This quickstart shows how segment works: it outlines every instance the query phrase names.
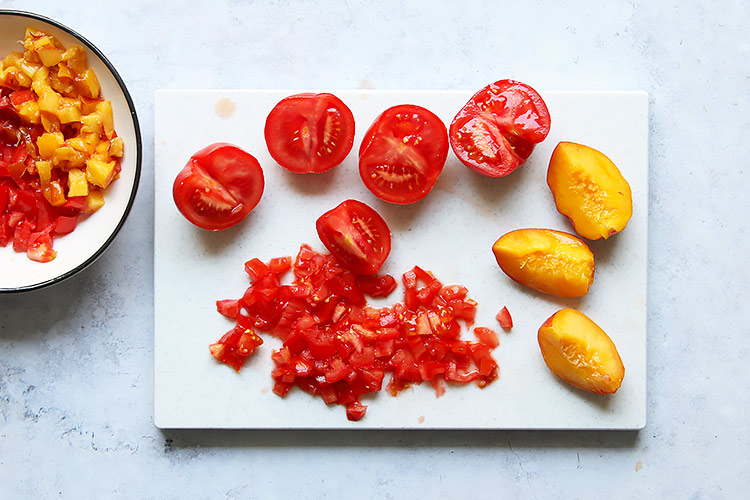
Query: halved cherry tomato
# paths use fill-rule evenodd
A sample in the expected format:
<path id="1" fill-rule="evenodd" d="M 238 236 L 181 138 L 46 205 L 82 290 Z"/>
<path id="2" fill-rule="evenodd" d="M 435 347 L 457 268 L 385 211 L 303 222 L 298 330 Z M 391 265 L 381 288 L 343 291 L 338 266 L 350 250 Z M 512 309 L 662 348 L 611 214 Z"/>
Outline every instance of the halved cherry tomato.
<path id="1" fill-rule="evenodd" d="M 264 134 L 269 153 L 282 167 L 297 173 L 317 173 L 326 171 L 342 163 L 351 150 L 355 132 L 355 124 L 352 112 L 338 97 L 328 93 L 315 94 L 306 93 L 289 96 L 283 99 L 273 108 L 266 120 Z"/>
<path id="2" fill-rule="evenodd" d="M 264 187 L 264 178 L 261 166 L 253 156 L 236 146 L 225 143 L 217 143 L 208 146 L 194 154 L 176 178 L 173 187 L 173 197 L 179 211 L 193 224 L 207 230 L 223 230 L 240 222 L 260 201 Z"/>
<path id="3" fill-rule="evenodd" d="M 438 117 L 427 109 L 414 105 L 398 105 L 385 110 L 374 122 L 366 132 L 359 151 L 359 173 L 366 187 L 380 199 L 397 204 L 406 204 L 413 203 L 425 197 L 434 186 L 445 164 L 448 150 L 448 139 L 446 127 Z"/>
<path id="4" fill-rule="evenodd" d="M 544 140 L 549 132 L 551 123 L 547 107 L 541 96 L 531 87 L 523 83 L 511 80 L 501 80 L 487 86 L 475 94 L 458 113 L 450 125 L 450 143 L 455 154 L 467 167 L 483 175 L 491 177 L 499 177 L 507 175 L 523 164 L 531 154 L 536 144 Z"/>
<path id="5" fill-rule="evenodd" d="M 327 249 L 334 255 L 352 272 L 359 275 L 369 275 L 377 273 L 385 261 L 390 252 L 391 246 L 391 233 L 385 221 L 376 211 L 367 205 L 356 200 L 347 200 L 321 216 L 316 223 L 317 231 L 321 240 Z"/>

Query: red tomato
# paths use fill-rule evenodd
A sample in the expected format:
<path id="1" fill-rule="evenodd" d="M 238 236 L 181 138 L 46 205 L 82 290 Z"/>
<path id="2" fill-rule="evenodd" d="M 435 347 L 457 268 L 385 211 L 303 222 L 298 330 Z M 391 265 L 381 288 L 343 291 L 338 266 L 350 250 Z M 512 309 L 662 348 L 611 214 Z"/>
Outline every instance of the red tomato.
<path id="1" fill-rule="evenodd" d="M 531 154 L 535 145 L 545 139 L 550 129 L 550 116 L 545 103 L 539 94 L 528 85 L 512 80 L 501 80 L 487 86 L 475 94 L 458 113 L 450 125 L 450 143 L 455 154 L 467 167 L 483 175 L 491 177 L 499 177 L 507 175 L 523 164 Z"/>
<path id="2" fill-rule="evenodd" d="M 485 327 L 475 327 L 474 332 L 475 336 L 483 343 L 489 347 L 494 349 L 499 345 L 499 341 L 497 333 L 493 330 L 489 328 Z"/>
<path id="3" fill-rule="evenodd" d="M 445 164 L 448 150 L 448 138 L 445 126 L 438 116 L 426 109 L 415 105 L 398 105 L 385 110 L 374 122 L 365 134 L 359 153 L 359 167 L 360 175 L 366 187 L 374 194 L 382 200 L 398 204 L 406 204 L 413 203 L 425 197 L 434 186 Z"/>
<path id="4" fill-rule="evenodd" d="M 9 96 L 10 101 L 13 106 L 17 107 L 28 101 L 35 99 L 35 94 L 31 90 L 25 89 L 12 92 Z"/>
<path id="5" fill-rule="evenodd" d="M 513 323 L 512 318 L 509 311 L 506 306 L 504 307 L 497 313 L 496 318 L 502 328 L 506 330 L 513 328 Z"/>
<path id="6" fill-rule="evenodd" d="M 53 241 L 50 233 L 52 229 L 52 226 L 48 226 L 45 230 L 36 233 L 32 233 L 29 238 L 27 250 L 27 255 L 30 260 L 44 263 L 52 261 L 56 256 L 57 252 L 53 250 Z"/>
<path id="7" fill-rule="evenodd" d="M 173 187 L 173 197 L 179 211 L 193 224 L 207 230 L 223 230 L 240 222 L 260 201 L 264 187 L 264 178 L 261 166 L 252 155 L 233 145 L 224 143 L 215 143 L 194 154 L 176 178 Z"/>
<path id="8" fill-rule="evenodd" d="M 78 218 L 74 216 L 59 216 L 54 223 L 54 234 L 67 234 L 73 231 L 77 224 Z"/>
<path id="9" fill-rule="evenodd" d="M 366 414 L 367 406 L 356 401 L 347 405 L 346 410 L 348 420 L 353 421 L 359 421 Z"/>
<path id="10" fill-rule="evenodd" d="M 295 173 L 317 173 L 326 171 L 340 164 L 350 152 L 353 144 L 355 129 L 354 117 L 350 109 L 336 96 L 326 93 L 316 94 L 306 93 L 286 97 L 275 106 L 267 117 L 264 133 L 270 155 L 283 167 Z"/>
<path id="11" fill-rule="evenodd" d="M 385 274 L 387 275 L 376 275 L 358 276 L 357 280 L 357 284 L 363 293 L 373 298 L 382 297 L 387 297 L 396 288 L 397 284 L 393 276 Z"/>
<path id="12" fill-rule="evenodd" d="M 367 205 L 356 200 L 347 200 L 321 216 L 316 223 L 317 232 L 325 247 L 343 263 L 352 272 L 359 275 L 369 275 L 377 273 L 385 261 L 390 252 L 391 246 L 391 233 L 386 223 L 376 211 Z"/>
<path id="13" fill-rule="evenodd" d="M 213 357 L 219 361 L 233 367 L 236 371 L 240 370 L 248 356 L 253 353 L 256 348 L 264 343 L 262 340 L 252 329 L 238 325 L 225 334 L 220 340 L 215 343 L 210 345 L 209 349 Z"/>
<path id="14" fill-rule="evenodd" d="M 284 272 L 290 258 L 272 259 L 267 263 L 254 258 L 244 264 L 252 282 L 241 299 L 217 301 L 217 311 L 237 321 L 236 327 L 209 348 L 216 359 L 239 370 L 252 352 L 263 341 L 253 332 L 253 326 L 270 333 L 282 340 L 282 347 L 272 352 L 274 393 L 283 398 L 294 385 L 327 403 L 345 406 L 347 417 L 354 421 L 363 419 L 367 407 L 361 403 L 362 396 L 381 391 L 386 373 L 392 374 L 386 389 L 393 395 L 413 384 L 431 383 L 438 397 L 445 392 L 445 382 L 474 383 L 483 388 L 498 377 L 497 364 L 490 353 L 497 342 L 497 335 L 488 328 L 475 328 L 478 342 L 460 340 L 460 322 L 469 325 L 473 320 L 476 303 L 467 297 L 468 290 L 458 285 L 443 286 L 429 271 L 416 267 L 404 274 L 405 300 L 384 308 L 369 307 L 363 298 L 364 287 L 390 288 L 391 276 L 356 276 L 344 268 L 335 256 L 316 252 L 303 244 L 292 266 L 293 284 L 281 284 L 275 269 Z M 409 294 L 413 294 L 411 306 L 406 302 Z"/>

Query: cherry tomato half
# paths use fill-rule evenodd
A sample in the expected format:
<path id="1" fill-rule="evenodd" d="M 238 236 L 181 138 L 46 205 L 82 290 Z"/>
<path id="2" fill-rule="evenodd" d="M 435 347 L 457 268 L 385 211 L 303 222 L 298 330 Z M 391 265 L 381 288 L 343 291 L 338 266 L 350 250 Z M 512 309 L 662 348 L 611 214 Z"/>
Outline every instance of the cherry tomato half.
<path id="1" fill-rule="evenodd" d="M 306 93 L 286 97 L 275 106 L 267 117 L 264 133 L 270 155 L 283 167 L 295 173 L 317 173 L 326 171 L 342 163 L 352 149 L 355 131 L 355 124 L 353 114 L 343 101 L 331 94 L 325 93 L 318 94 Z"/>
<path id="2" fill-rule="evenodd" d="M 448 139 L 446 127 L 438 117 L 427 109 L 414 105 L 398 105 L 385 110 L 374 122 L 365 134 L 359 153 L 359 167 L 360 175 L 366 187 L 380 199 L 397 204 L 406 204 L 413 203 L 425 197 L 435 184 L 445 164 L 448 150 Z"/>
<path id="3" fill-rule="evenodd" d="M 240 222 L 260 201 L 264 187 L 264 178 L 261 166 L 253 156 L 236 146 L 225 143 L 214 143 L 194 154 L 176 178 L 173 187 L 173 197 L 179 211 L 193 224 L 206 230 L 223 230 Z"/>
<path id="4" fill-rule="evenodd" d="M 545 103 L 539 94 L 531 87 L 523 83 L 511 80 L 501 80 L 487 86 L 475 94 L 458 113 L 450 125 L 450 143 L 455 154 L 467 167 L 483 175 L 491 177 L 499 177 L 507 175 L 523 164 L 531 154 L 535 145 L 545 139 L 550 129 L 550 116 Z"/>
<path id="5" fill-rule="evenodd" d="M 391 233 L 385 221 L 374 209 L 363 203 L 356 200 L 347 200 L 321 216 L 316 223 L 317 231 L 321 240 L 327 249 L 343 263 L 354 274 L 367 275 L 376 274 L 385 261 L 390 252 L 391 246 Z"/>

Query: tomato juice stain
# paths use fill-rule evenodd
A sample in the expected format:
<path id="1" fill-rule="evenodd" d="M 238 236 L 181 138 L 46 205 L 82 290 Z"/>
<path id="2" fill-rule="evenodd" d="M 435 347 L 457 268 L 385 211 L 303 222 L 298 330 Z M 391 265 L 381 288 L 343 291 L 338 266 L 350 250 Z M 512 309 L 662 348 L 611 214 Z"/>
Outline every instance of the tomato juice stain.
<path id="1" fill-rule="evenodd" d="M 236 110 L 236 106 L 234 101 L 230 98 L 223 97 L 216 101 L 215 107 L 215 111 L 218 116 L 223 119 L 227 119 L 233 116 Z"/>

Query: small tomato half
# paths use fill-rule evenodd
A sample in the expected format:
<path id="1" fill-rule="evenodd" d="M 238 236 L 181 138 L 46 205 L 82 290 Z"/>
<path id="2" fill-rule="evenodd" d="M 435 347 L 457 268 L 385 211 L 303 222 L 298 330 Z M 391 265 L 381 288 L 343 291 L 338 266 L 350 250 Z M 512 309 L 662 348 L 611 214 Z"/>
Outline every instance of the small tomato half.
<path id="1" fill-rule="evenodd" d="M 455 117 L 450 126 L 449 136 L 452 149 L 461 162 L 469 168 L 487 177 L 501 177 L 509 174 L 523 164 L 531 154 L 536 144 L 543 141 L 549 133 L 551 122 L 547 107 L 541 96 L 530 86 L 514 80 L 500 80 L 485 87 L 475 94 L 471 98 Z"/>
<path id="2" fill-rule="evenodd" d="M 377 273 L 390 253 L 391 245 L 391 232 L 383 218 L 371 207 L 357 200 L 347 200 L 321 216 L 316 223 L 316 228 L 320 238 L 326 248 L 346 266 L 352 273 L 360 275 L 371 275 Z"/>
<path id="3" fill-rule="evenodd" d="M 279 165 L 290 171 L 298 173 L 317 173 L 326 171 L 342 163 L 352 149 L 355 131 L 355 122 L 352 112 L 340 98 L 328 93 L 302 93 L 283 98 L 272 110 L 266 119 L 264 134 L 269 153 Z"/>
<path id="4" fill-rule="evenodd" d="M 264 188 L 264 176 L 261 166 L 253 156 L 236 146 L 225 143 L 215 143 L 204 148 L 193 155 L 176 178 L 173 187 L 173 195 L 175 203 L 180 212 L 193 224 L 206 230 L 221 230 L 226 229 L 240 222 L 260 201 Z"/>
<path id="5" fill-rule="evenodd" d="M 435 184 L 445 164 L 448 150 L 448 139 L 446 127 L 437 115 L 422 107 L 414 105 L 397 105 L 386 110 L 378 117 L 366 132 L 359 151 L 359 173 L 366 187 L 381 200 L 397 204 L 409 204 L 420 200 L 426 196 Z"/>

